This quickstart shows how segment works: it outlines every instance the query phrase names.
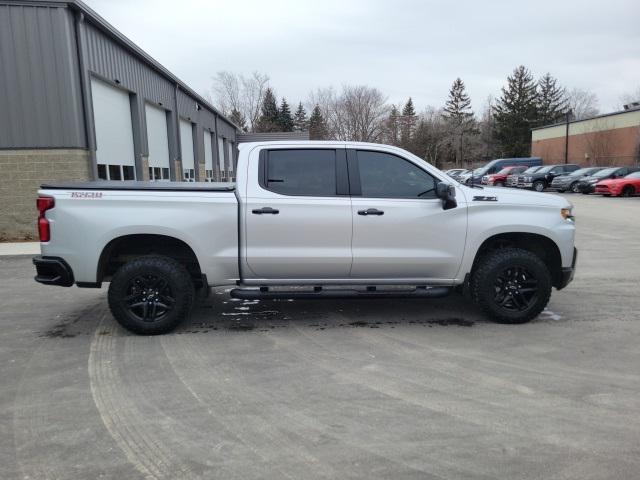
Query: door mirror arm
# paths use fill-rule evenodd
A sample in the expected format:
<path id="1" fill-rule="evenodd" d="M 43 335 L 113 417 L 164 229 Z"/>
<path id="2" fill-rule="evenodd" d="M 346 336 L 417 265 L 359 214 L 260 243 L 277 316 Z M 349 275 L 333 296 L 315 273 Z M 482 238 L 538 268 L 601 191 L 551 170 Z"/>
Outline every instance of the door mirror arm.
<path id="1" fill-rule="evenodd" d="M 445 210 L 451 209 L 457 207 L 456 195 L 456 191 L 454 186 L 445 182 L 439 182 L 436 186 L 436 196 L 442 200 L 442 208 Z"/>

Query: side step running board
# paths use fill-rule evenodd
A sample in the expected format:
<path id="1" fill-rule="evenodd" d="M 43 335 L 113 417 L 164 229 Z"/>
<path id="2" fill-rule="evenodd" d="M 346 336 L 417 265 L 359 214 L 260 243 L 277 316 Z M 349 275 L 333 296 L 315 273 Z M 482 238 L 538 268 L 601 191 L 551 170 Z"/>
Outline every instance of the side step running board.
<path id="1" fill-rule="evenodd" d="M 447 296 L 451 292 L 451 287 L 437 286 L 439 287 L 425 287 L 421 286 L 410 290 L 380 290 L 375 287 L 367 287 L 367 291 L 352 289 L 332 289 L 320 287 L 315 287 L 313 291 L 307 290 L 296 291 L 272 290 L 267 287 L 255 288 L 238 288 L 231 290 L 230 296 L 234 298 L 250 300 L 257 299 L 321 299 L 376 298 L 380 299 L 385 298 L 439 298 Z"/>

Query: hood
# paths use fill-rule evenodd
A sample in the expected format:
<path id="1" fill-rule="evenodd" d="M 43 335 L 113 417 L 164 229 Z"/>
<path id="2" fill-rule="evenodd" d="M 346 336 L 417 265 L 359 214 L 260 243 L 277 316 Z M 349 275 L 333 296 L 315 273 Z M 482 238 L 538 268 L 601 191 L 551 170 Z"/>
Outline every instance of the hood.
<path id="1" fill-rule="evenodd" d="M 465 195 L 469 203 L 473 203 L 473 197 L 497 197 L 497 204 L 531 206 L 542 206 L 562 208 L 571 208 L 572 204 L 564 198 L 556 194 L 536 192 L 529 190 L 520 190 L 504 188 L 483 187 L 482 189 L 463 187 Z"/>
<path id="2" fill-rule="evenodd" d="M 598 184 L 609 185 L 614 185 L 618 183 L 620 183 L 624 180 L 622 178 L 618 179 L 615 179 L 610 178 L 602 180 L 601 179 L 598 183 Z"/>

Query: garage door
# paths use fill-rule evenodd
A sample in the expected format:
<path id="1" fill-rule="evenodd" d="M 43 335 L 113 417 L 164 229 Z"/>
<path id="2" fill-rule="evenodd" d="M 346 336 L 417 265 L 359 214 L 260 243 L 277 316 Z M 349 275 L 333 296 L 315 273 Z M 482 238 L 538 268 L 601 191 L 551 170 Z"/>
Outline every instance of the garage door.
<path id="1" fill-rule="evenodd" d="M 113 180 L 135 180 L 135 162 L 131 110 L 128 93 L 96 79 L 92 79 L 91 84 L 97 149 L 96 154 L 99 178 Z"/>
<path id="2" fill-rule="evenodd" d="M 204 131 L 204 144 L 205 166 L 205 173 L 206 181 L 211 182 L 213 181 L 213 163 L 212 146 L 213 138 L 211 132 L 207 131 Z"/>
<path id="3" fill-rule="evenodd" d="M 186 181 L 195 182 L 195 166 L 193 143 L 193 130 L 191 122 L 180 120 L 180 129 L 181 151 L 183 174 L 184 180 Z"/>
<path id="4" fill-rule="evenodd" d="M 148 161 L 149 165 L 149 178 L 152 180 L 170 180 L 169 157 L 169 148 L 167 122 L 167 118 L 165 110 L 148 104 L 145 107 L 148 143 L 149 157 Z"/>

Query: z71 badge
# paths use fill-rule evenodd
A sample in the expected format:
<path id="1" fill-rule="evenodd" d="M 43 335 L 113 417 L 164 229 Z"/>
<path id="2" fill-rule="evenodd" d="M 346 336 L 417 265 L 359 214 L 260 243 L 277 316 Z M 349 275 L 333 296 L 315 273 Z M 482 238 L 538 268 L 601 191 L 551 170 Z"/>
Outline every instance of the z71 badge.
<path id="1" fill-rule="evenodd" d="M 497 202 L 498 200 L 496 196 L 474 196 L 473 199 L 473 201 L 482 201 Z"/>

